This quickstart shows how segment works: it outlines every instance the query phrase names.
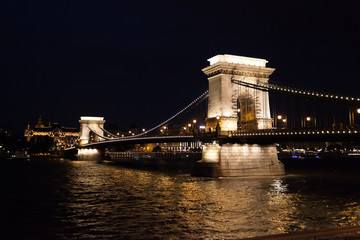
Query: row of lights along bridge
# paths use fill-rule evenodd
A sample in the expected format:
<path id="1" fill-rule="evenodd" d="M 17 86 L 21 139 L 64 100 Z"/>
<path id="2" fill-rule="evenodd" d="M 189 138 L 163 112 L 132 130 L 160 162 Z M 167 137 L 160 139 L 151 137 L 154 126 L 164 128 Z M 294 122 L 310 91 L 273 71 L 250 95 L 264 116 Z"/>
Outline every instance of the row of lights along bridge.
<path id="1" fill-rule="evenodd" d="M 179 129 L 179 134 L 185 134 L 194 133 L 205 132 L 205 126 L 201 125 L 202 126 L 198 126 L 197 121 L 195 118 L 192 122 L 187 124 Z M 274 120 L 274 127 L 279 129 L 283 128 L 287 128 L 287 126 L 288 120 L 286 116 L 281 115 L 277 115 L 276 120 L 275 122 Z M 118 137 L 133 136 L 139 133 L 135 130 L 130 130 L 126 133 L 122 132 L 117 132 L 116 134 Z M 303 128 L 304 127 L 312 127 L 313 123 L 313 120 L 311 116 L 306 116 L 305 119 Z M 169 130 L 167 126 L 163 126 L 160 130 L 160 134 L 168 134 Z M 360 108 L 359 108 L 355 110 L 359 115 L 360 113 Z M 143 127 L 140 131 L 144 132 L 147 130 Z M 218 120 L 221 117 L 217 117 Z M 238 109 L 238 113 L 239 111 L 241 109 Z"/>
<path id="2" fill-rule="evenodd" d="M 274 127 L 277 128 L 287 128 L 287 126 L 288 120 L 286 116 L 281 115 L 277 115 L 277 119 L 278 120 L 274 121 Z M 314 127 L 311 125 L 315 124 L 315 128 L 316 126 L 316 120 L 315 123 L 313 121 L 315 120 L 310 116 L 306 116 L 304 120 L 305 120 L 302 127 Z M 356 109 L 356 111 L 359 115 L 360 113 L 360 108 Z"/>
<path id="3" fill-rule="evenodd" d="M 189 123 L 177 130 L 178 134 L 190 134 L 194 133 L 205 132 L 205 126 L 198 126 L 197 121 L 195 118 L 193 121 L 192 119 L 192 123 Z M 139 134 L 140 130 L 138 129 L 130 129 L 132 130 L 124 131 L 117 131 L 114 135 L 121 137 L 135 136 L 135 135 Z M 160 134 L 169 134 L 169 130 L 168 126 L 162 126 L 159 130 Z M 143 128 L 142 127 L 141 132 L 145 132 L 146 130 L 147 129 Z M 107 134 L 108 137 L 113 137 L 109 134 Z"/>

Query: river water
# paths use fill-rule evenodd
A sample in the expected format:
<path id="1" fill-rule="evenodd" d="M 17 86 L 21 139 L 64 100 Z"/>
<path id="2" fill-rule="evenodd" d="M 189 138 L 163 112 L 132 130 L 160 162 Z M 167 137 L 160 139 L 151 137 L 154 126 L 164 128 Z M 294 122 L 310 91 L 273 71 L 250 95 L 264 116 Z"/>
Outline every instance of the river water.
<path id="1" fill-rule="evenodd" d="M 288 171 L 287 175 L 279 177 L 247 178 L 207 178 L 191 177 L 186 170 L 176 171 L 133 169 L 110 164 L 91 161 L 81 161 L 36 159 L 29 161 L 0 161 L 0 177 L 1 225 L 0 239 L 235 239 L 272 234 L 341 226 L 356 225 L 360 223 L 360 177 L 357 171 L 347 171 L 321 170 Z"/>

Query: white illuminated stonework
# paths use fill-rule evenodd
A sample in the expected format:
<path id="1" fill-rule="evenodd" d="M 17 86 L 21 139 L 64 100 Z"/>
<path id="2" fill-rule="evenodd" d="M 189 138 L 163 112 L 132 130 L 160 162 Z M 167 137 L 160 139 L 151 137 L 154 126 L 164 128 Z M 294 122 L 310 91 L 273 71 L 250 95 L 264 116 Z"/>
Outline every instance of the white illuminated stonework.
<path id="1" fill-rule="evenodd" d="M 220 62 L 237 64 L 248 65 L 261 67 L 265 67 L 268 61 L 264 59 L 253 58 L 240 56 L 230 55 L 227 54 L 223 55 L 217 55 L 207 60 L 210 62 L 210 65 L 216 64 L 216 63 Z"/>
<path id="2" fill-rule="evenodd" d="M 91 129 L 98 134 L 102 136 L 104 135 L 104 134 L 103 130 L 105 121 L 103 117 L 81 116 L 79 121 L 80 125 L 80 145 L 83 145 L 89 143 L 90 139 L 90 129 Z M 98 140 L 104 140 L 100 138 L 99 138 Z"/>
<path id="3" fill-rule="evenodd" d="M 270 76 L 275 69 L 266 67 L 267 60 L 263 59 L 252 58 L 230 55 L 218 55 L 208 59 L 210 65 L 202 70 L 208 76 L 209 84 L 208 113 L 206 123 L 206 131 L 216 131 L 221 134 L 225 132 L 238 130 L 239 125 L 244 130 L 269 129 L 272 127 L 272 119 L 270 114 L 269 97 L 268 92 L 258 90 L 237 84 L 232 82 L 232 79 L 254 84 L 267 84 Z M 206 144 L 202 146 L 202 159 L 195 164 L 192 175 L 199 176 L 226 177 L 251 176 L 267 176 L 282 175 L 285 173 L 284 166 L 278 161 L 276 145 L 272 144 L 266 145 L 229 143 L 223 144 L 219 141 L 212 144 Z"/>
<path id="4" fill-rule="evenodd" d="M 249 144 L 224 144 L 221 146 L 218 144 L 202 145 L 203 150 L 202 153 L 202 159 L 196 163 L 204 168 L 198 172 L 208 171 L 204 164 L 209 164 L 216 168 L 216 170 L 198 175 L 196 173 L 193 175 L 202 176 L 225 177 L 262 176 L 284 175 L 285 171 L 283 164 L 279 162 L 276 147 L 274 144 L 267 145 Z"/>
<path id="5" fill-rule="evenodd" d="M 251 83 L 268 83 L 269 77 L 275 69 L 266 67 L 267 60 L 240 56 L 230 55 L 217 55 L 209 59 L 210 65 L 202 70 L 207 75 L 209 82 L 209 90 L 208 111 L 206 127 L 206 131 L 215 131 L 217 125 L 219 124 L 221 131 L 234 131 L 238 130 L 238 120 L 241 124 L 243 130 L 265 129 L 270 129 L 272 126 L 272 119 L 270 114 L 269 97 L 268 92 L 262 91 L 232 83 L 232 79 L 240 80 Z"/>

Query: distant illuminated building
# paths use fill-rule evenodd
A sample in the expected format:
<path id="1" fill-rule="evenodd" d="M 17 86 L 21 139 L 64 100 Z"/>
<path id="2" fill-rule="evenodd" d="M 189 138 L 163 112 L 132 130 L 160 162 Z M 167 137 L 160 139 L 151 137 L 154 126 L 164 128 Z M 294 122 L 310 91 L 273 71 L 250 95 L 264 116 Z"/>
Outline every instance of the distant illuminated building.
<path id="1" fill-rule="evenodd" d="M 25 130 L 24 135 L 26 137 L 27 141 L 31 141 L 33 138 L 35 142 L 41 138 L 48 137 L 52 138 L 58 150 L 66 148 L 72 146 L 75 141 L 79 138 L 79 129 L 75 128 L 63 127 L 59 125 L 61 124 L 55 123 L 51 124 L 50 121 L 48 127 L 43 124 L 41 116 L 39 116 L 38 121 L 35 126 L 31 126 L 29 122 Z"/>

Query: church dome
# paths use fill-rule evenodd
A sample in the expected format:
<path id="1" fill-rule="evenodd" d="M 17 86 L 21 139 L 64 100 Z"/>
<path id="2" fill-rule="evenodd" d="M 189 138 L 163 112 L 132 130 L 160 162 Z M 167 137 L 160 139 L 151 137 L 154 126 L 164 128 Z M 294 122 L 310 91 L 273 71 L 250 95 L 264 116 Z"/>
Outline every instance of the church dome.
<path id="1" fill-rule="evenodd" d="M 36 125 L 35 124 L 35 128 L 45 128 L 44 123 L 43 125 L 41 114 L 38 119 L 38 121 Z"/>

